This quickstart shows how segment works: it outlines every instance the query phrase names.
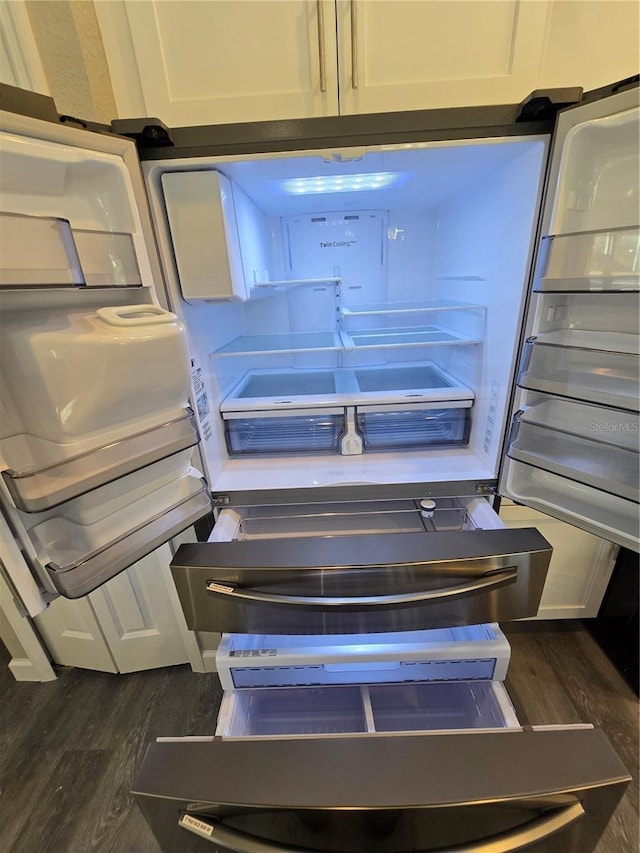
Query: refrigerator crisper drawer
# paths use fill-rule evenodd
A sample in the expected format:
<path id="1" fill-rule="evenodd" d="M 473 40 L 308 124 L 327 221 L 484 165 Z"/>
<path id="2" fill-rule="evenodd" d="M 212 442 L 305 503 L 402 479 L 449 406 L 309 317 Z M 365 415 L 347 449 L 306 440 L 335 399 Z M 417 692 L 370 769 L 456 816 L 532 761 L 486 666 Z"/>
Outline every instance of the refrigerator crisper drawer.
<path id="1" fill-rule="evenodd" d="M 216 668 L 224 690 L 251 688 L 440 681 L 494 680 L 501 681 L 506 677 L 510 655 L 509 643 L 497 624 L 424 631 L 368 634 L 365 643 L 360 635 L 335 635 L 330 638 L 319 636 L 224 634 L 216 654 Z"/>
<path id="2" fill-rule="evenodd" d="M 150 744 L 132 791 L 163 850 L 172 853 L 205 853 L 214 849 L 273 852 L 310 850 L 349 853 L 412 853 L 430 850 L 526 850 L 530 853 L 592 853 L 630 778 L 601 731 L 572 728 L 555 730 L 496 730 L 489 732 L 359 735 L 328 738 L 272 738 L 241 740 L 175 738 Z"/>
<path id="3" fill-rule="evenodd" d="M 366 685 L 345 687 L 291 688 L 229 691 L 224 693 L 215 735 L 225 738 L 302 737 L 309 736 L 385 732 L 460 731 L 471 729 L 517 728 L 519 723 L 505 689 L 499 682 L 485 681 L 465 682 L 461 681 L 423 684 Z"/>
<path id="4" fill-rule="evenodd" d="M 338 452 L 340 438 L 344 431 L 344 414 L 342 410 L 328 409 L 315 411 L 256 412 L 254 415 L 230 413 L 225 414 L 225 434 L 229 453 L 238 455 L 275 453 L 280 454 L 306 452 Z"/>
<path id="5" fill-rule="evenodd" d="M 384 407 L 357 407 L 357 427 L 363 438 L 364 450 L 386 450 L 417 447 L 429 447 L 464 446 L 468 445 L 471 426 L 470 408 L 453 407 L 449 408 L 425 407 L 417 406 L 413 407 L 395 408 L 387 406 Z"/>
<path id="6" fill-rule="evenodd" d="M 536 615 L 552 549 L 536 529 L 509 530 L 497 530 L 306 537 L 206 543 L 181 546 L 170 565 L 189 629 L 206 631 L 269 634 L 346 634 L 417 630 L 492 622 Z"/>

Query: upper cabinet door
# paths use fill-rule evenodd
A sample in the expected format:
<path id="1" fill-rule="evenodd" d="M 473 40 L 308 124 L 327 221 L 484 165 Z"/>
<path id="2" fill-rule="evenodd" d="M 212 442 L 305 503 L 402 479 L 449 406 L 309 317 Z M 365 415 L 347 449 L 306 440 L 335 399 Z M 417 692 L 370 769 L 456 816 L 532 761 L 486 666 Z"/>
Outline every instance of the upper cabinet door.
<path id="1" fill-rule="evenodd" d="M 535 87 L 543 44 L 549 4 L 545 2 L 525 3 L 509 0 L 494 2 L 448 2 L 441 0 L 417 3 L 410 0 L 337 0 L 340 95 L 340 112 L 346 114 L 518 102 Z"/>
<path id="2" fill-rule="evenodd" d="M 513 420 L 500 482 L 501 494 L 633 550 L 638 550 L 639 454 L 638 440 L 640 433 L 638 390 L 640 377 L 638 321 L 640 306 L 639 154 L 640 110 L 637 88 L 567 110 L 559 118 L 552 158 L 532 295 L 518 375 Z"/>
<path id="3" fill-rule="evenodd" d="M 336 61 L 335 10 L 333 0 L 221 0 L 209 3 L 166 0 L 159 2 L 97 3 L 98 15 L 120 115 L 155 115 L 171 126 L 227 123 L 328 115 L 338 113 Z"/>

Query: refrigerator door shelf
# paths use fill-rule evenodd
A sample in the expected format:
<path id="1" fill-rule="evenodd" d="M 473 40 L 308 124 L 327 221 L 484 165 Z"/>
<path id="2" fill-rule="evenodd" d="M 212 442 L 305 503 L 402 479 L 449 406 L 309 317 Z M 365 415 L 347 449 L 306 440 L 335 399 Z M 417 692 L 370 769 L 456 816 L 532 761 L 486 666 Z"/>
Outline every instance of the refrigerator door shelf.
<path id="1" fill-rule="evenodd" d="M 518 380 L 518 385 L 523 389 L 555 394 L 573 399 L 612 407 L 637 411 L 638 385 L 640 378 L 636 336 L 628 334 L 581 331 L 563 331 L 530 337 L 525 344 L 521 371 Z"/>
<path id="2" fill-rule="evenodd" d="M 131 526 L 114 538 L 102 542 L 93 550 L 82 553 L 83 547 L 90 548 L 93 543 L 86 535 L 82 537 L 77 526 L 60 518 L 51 520 L 52 524 L 41 534 L 59 538 L 51 550 L 52 560 L 46 563 L 45 567 L 56 588 L 63 596 L 73 599 L 86 595 L 191 525 L 211 511 L 211 500 L 206 486 L 197 482 L 172 505 L 166 505 L 153 516 L 148 516 L 135 527 Z M 66 561 L 62 566 L 54 560 Z"/>
<path id="3" fill-rule="evenodd" d="M 640 502 L 638 473 L 639 467 L 638 438 L 640 427 L 639 416 L 626 412 L 554 399 L 547 399 L 538 402 L 515 415 L 508 453 L 510 458 L 567 478 L 626 500 Z"/>
<path id="4" fill-rule="evenodd" d="M 485 680 L 503 681 L 506 676 L 510 655 L 510 646 L 497 624 L 423 631 L 360 635 L 335 635 L 330 638 L 301 636 L 271 635 L 224 634 L 216 654 L 216 666 L 223 690 L 257 688 L 411 682 Z"/>
<path id="5" fill-rule="evenodd" d="M 240 541 L 217 541 L 180 547 L 172 563 L 172 571 L 189 629 L 221 632 L 271 634 L 348 634 L 414 630 L 491 622 L 536 615 L 552 550 L 536 530 L 485 529 L 418 533 L 316 536 Z M 485 499 L 476 499 L 466 508 L 479 526 L 499 528 L 503 526 Z"/>
<path id="6" fill-rule="evenodd" d="M 7 468 L 1 473 L 16 507 L 27 512 L 40 512 L 56 506 L 172 455 L 192 447 L 199 441 L 194 413 L 186 408 L 179 417 L 128 436 L 103 440 L 97 447 L 86 449 L 86 443 L 58 444 L 30 435 L 17 435 L 0 441 L 0 454 Z"/>
<path id="7" fill-rule="evenodd" d="M 223 697 L 215 735 L 227 739 L 322 737 L 363 733 L 372 734 L 386 732 L 462 732 L 472 729 L 520 728 L 514 709 L 502 684 L 488 680 L 414 684 L 387 684 L 333 687 L 284 688 L 228 691 Z"/>
<path id="8" fill-rule="evenodd" d="M 70 226 L 67 220 L 52 217 L 23 215 L 2 211 L 0 215 L 0 239 L 2 246 L 2 257 L 0 263 L 0 288 L 26 287 L 64 287 L 84 285 L 84 280 Z"/>
<path id="9" fill-rule="evenodd" d="M 51 217 L 0 212 L 0 237 L 3 249 L 0 270 L 0 288 L 92 286 L 110 287 L 121 286 L 141 286 L 142 282 L 132 234 L 75 228 L 67 220 Z"/>
<path id="10" fill-rule="evenodd" d="M 640 229 L 635 226 L 607 231 L 600 231 L 547 237 L 543 239 L 540 250 L 540 271 L 533 286 L 536 292 L 623 292 L 640 290 Z"/>

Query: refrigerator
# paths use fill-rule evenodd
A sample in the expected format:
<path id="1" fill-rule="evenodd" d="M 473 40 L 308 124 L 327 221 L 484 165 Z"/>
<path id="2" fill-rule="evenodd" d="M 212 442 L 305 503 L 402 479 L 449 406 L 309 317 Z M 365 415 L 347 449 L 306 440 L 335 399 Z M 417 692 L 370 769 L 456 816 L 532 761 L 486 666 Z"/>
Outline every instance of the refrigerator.
<path id="1" fill-rule="evenodd" d="M 638 333 L 639 265 L 637 80 L 583 96 L 565 91 L 536 94 L 524 107 L 504 106 L 167 130 L 157 119 L 114 122 L 110 129 L 61 123 L 36 99 L 2 115 L 2 433 L 0 444 L 5 572 L 26 614 L 37 615 L 54 596 L 82 597 L 213 510 L 216 522 L 208 542 L 180 546 L 170 567 L 189 629 L 222 634 L 216 661 L 225 692 L 215 734 L 188 739 L 173 731 L 149 747 L 133 791 L 163 850 L 304 851 L 593 850 L 630 777 L 601 733 L 589 726 L 522 727 L 504 688 L 510 650 L 498 622 L 536 615 L 552 549 L 536 529 L 506 530 L 493 507 L 501 495 L 638 551 Z"/>

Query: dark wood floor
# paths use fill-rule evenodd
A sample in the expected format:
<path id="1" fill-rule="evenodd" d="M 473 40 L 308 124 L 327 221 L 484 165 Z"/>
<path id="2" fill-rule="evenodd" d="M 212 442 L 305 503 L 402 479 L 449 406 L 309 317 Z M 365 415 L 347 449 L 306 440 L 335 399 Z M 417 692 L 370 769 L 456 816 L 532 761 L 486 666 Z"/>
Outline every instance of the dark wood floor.
<path id="1" fill-rule="evenodd" d="M 157 736 L 211 734 L 214 730 L 220 692 L 216 676 L 194 674 L 185 666 L 121 676 L 60 668 L 58 681 L 46 684 L 16 683 L 7 668 L 8 657 L 0 645 L 0 852 L 8 853 L 66 853 L 157 853 L 157 846 L 128 792 L 147 743 Z M 633 853 L 638 850 L 638 703 L 635 696 L 579 622 L 521 626 L 507 631 L 512 647 L 512 661 L 507 686 L 522 724 L 592 722 L 603 729 L 634 779 L 599 846 L 598 853 Z"/>

